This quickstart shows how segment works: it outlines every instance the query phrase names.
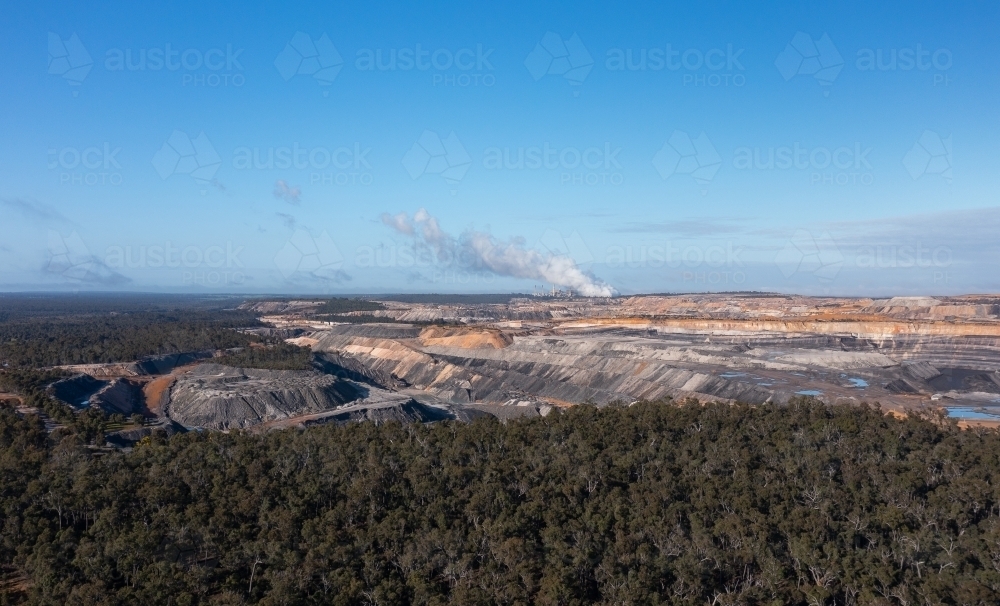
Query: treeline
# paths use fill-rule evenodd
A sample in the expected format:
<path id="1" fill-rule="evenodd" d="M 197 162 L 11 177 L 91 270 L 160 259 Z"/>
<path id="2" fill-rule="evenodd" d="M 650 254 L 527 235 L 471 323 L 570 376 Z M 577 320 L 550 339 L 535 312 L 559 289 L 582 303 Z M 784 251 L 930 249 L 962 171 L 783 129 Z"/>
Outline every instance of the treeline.
<path id="1" fill-rule="evenodd" d="M 145 311 L 204 310 L 233 309 L 237 307 L 244 299 L 228 296 L 170 295 L 134 293 L 80 293 L 76 294 L 62 293 L 0 293 L 0 323 L 30 317 L 34 318 L 43 317 L 55 318 L 78 317 L 95 314 L 126 313 Z"/>
<path id="2" fill-rule="evenodd" d="M 380 296 L 380 300 L 416 304 L 464 305 L 508 304 L 512 299 L 530 296 L 525 294 L 515 294 L 404 294 Z"/>
<path id="3" fill-rule="evenodd" d="M 869 407 L 829 407 L 802 399 L 786 407 L 642 403 L 629 407 L 575 407 L 561 414 L 504 424 L 488 418 L 470 424 L 325 426 L 257 435 L 207 432 L 152 439 L 130 453 L 91 456 L 76 433 L 47 437 L 37 420 L 0 410 L 0 567 L 7 569 L 7 601 L 46 604 L 795 604 L 1000 604 L 1000 437 L 995 431 L 960 431 L 950 425 L 915 419 L 897 420 Z"/>
<path id="4" fill-rule="evenodd" d="M 355 324 L 376 323 L 396 323 L 395 318 L 378 316 L 368 313 L 363 313 L 359 315 L 345 315 L 352 312 L 369 312 L 387 309 L 381 302 L 355 298 L 335 298 L 324 301 L 322 305 L 315 309 L 311 316 L 317 320 Z"/>
<path id="5" fill-rule="evenodd" d="M 273 344 L 249 346 L 238 351 L 228 352 L 223 356 L 215 358 L 210 362 L 233 367 L 278 370 L 309 370 L 313 368 L 311 350 L 306 347 L 300 347 L 282 342 Z"/>
<path id="6" fill-rule="evenodd" d="M 231 310 L 178 309 L 170 311 L 105 312 L 53 317 L 46 315 L 35 317 L 21 317 L 0 323 L 0 365 L 17 368 L 28 368 L 72 364 L 132 361 L 148 356 L 213 349 L 243 347 L 257 339 L 237 332 L 233 328 L 260 326 L 260 322 L 250 313 Z"/>
<path id="7" fill-rule="evenodd" d="M 334 298 L 323 301 L 323 304 L 316 308 L 314 313 L 319 314 L 342 314 L 350 312 L 360 312 L 382 310 L 386 308 L 381 302 L 363 299 L 351 298 Z"/>
<path id="8" fill-rule="evenodd" d="M 47 387 L 53 382 L 71 376 L 68 372 L 59 370 L 17 369 L 0 369 L 0 391 L 17 394 L 25 407 L 36 409 L 64 427 L 65 431 L 76 436 L 83 444 L 103 446 L 105 429 L 107 422 L 105 415 L 99 410 L 89 408 L 83 411 L 78 411 L 52 397 L 47 391 Z"/>

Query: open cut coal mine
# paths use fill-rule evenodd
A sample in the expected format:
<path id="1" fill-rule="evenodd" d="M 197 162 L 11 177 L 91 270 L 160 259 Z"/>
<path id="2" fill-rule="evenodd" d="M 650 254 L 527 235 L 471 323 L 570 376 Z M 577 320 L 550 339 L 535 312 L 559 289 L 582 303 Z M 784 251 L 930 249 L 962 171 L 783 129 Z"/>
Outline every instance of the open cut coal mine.
<path id="1" fill-rule="evenodd" d="M 262 423 L 304 414 L 322 412 L 355 400 L 359 395 L 358 391 L 351 383 L 334 376 L 314 371 L 283 371 L 252 369 L 240 369 L 213 364 L 202 364 L 179 377 L 171 390 L 167 413 L 168 417 L 184 426 L 222 430 L 248 427 Z"/>

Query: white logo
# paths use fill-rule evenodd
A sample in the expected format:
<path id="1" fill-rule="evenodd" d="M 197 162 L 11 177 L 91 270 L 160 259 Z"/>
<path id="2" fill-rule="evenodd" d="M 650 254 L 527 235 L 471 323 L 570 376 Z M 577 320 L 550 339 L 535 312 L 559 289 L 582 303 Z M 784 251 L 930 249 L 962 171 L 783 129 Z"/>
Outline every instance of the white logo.
<path id="1" fill-rule="evenodd" d="M 295 231 L 291 238 L 275 256 L 274 262 L 286 280 L 297 273 L 306 274 L 313 277 L 329 280 L 343 280 L 347 275 L 341 270 L 343 263 L 343 258 L 340 252 L 325 230 L 319 237 L 313 238 L 304 228 Z"/>
<path id="2" fill-rule="evenodd" d="M 49 262 L 46 267 L 46 271 L 74 280 L 107 284 L 117 284 L 130 281 L 129 279 L 108 268 L 105 264 L 92 255 L 80 236 L 74 231 L 68 237 L 64 238 L 56 231 L 48 230 L 48 242 Z"/>
<path id="3" fill-rule="evenodd" d="M 332 85 L 343 66 L 343 60 L 336 47 L 325 33 L 315 42 L 306 34 L 302 32 L 296 32 L 284 49 L 277 55 L 274 64 L 282 78 L 287 81 L 296 75 L 310 75 L 321 85 Z"/>
<path id="4" fill-rule="evenodd" d="M 416 179 L 425 174 L 439 174 L 447 181 L 454 184 L 461 180 L 471 165 L 472 159 L 462 145 L 453 130 L 443 141 L 434 131 L 425 130 L 418 140 L 404 156 L 402 162 L 412 179 Z"/>
<path id="5" fill-rule="evenodd" d="M 175 129 L 168 139 L 153 157 L 152 164 L 163 180 L 174 174 L 188 174 L 201 184 L 211 182 L 222 161 L 203 131 L 193 140 L 185 133 Z"/>
<path id="6" fill-rule="evenodd" d="M 663 180 L 675 174 L 689 174 L 697 180 L 700 184 L 705 185 L 712 179 L 721 166 L 722 159 L 704 132 L 693 140 L 686 132 L 675 130 L 661 149 L 653 156 L 652 163 Z"/>
<path id="7" fill-rule="evenodd" d="M 571 258 L 579 267 L 593 262 L 594 258 L 591 252 L 578 232 L 574 231 L 566 238 L 558 231 L 551 229 L 547 229 L 538 241 L 536 248 L 546 251 L 553 256 L 558 257 L 563 256 Z"/>
<path id="8" fill-rule="evenodd" d="M 938 134 L 926 129 L 919 139 L 903 158 L 903 164 L 911 176 L 915 180 L 926 174 L 939 174 L 950 184 L 952 180 L 952 137 L 943 138 Z"/>
<path id="9" fill-rule="evenodd" d="M 75 33 L 71 35 L 69 39 L 64 41 L 56 33 L 48 32 L 48 74 L 62 76 L 70 85 L 77 86 L 84 81 L 93 65 L 93 60 Z"/>
<path id="10" fill-rule="evenodd" d="M 775 61 L 775 65 L 786 82 L 798 75 L 811 75 L 823 86 L 830 86 L 838 76 L 844 65 L 844 61 L 828 35 L 824 33 L 820 39 L 814 41 L 809 35 L 803 32 L 797 32 L 792 40 L 778 56 Z"/>
<path id="11" fill-rule="evenodd" d="M 48 231 L 48 245 L 50 260 L 46 270 L 52 273 L 57 273 L 67 277 L 82 280 L 96 266 L 94 258 L 80 237 L 75 231 L 65 238 L 53 230 Z"/>
<path id="12" fill-rule="evenodd" d="M 572 85 L 580 85 L 588 76 L 594 64 L 594 60 L 576 33 L 564 42 L 558 34 L 548 31 L 525 59 L 524 64 L 535 81 L 539 80 L 546 75 L 561 75 Z"/>
<path id="13" fill-rule="evenodd" d="M 839 272 L 844 262 L 844 258 L 829 233 L 824 233 L 815 239 L 810 233 L 804 230 L 798 230 L 788 244 L 778 252 L 775 258 L 775 263 L 785 278 L 789 278 L 798 273 L 809 273 L 824 281 L 832 281 Z"/>

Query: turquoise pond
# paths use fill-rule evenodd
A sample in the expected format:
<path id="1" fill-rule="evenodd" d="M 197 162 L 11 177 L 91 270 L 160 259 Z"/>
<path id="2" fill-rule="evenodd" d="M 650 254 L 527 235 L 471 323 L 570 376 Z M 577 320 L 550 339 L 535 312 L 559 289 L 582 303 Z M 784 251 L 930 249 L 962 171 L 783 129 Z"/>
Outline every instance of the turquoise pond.
<path id="1" fill-rule="evenodd" d="M 823 395 L 823 392 L 819 390 L 802 390 L 795 393 L 798 395 L 810 396 L 817 397 Z"/>
<path id="2" fill-rule="evenodd" d="M 848 380 L 852 383 L 854 387 L 861 388 L 868 387 L 868 383 L 866 380 L 858 378 L 849 378 Z"/>
<path id="3" fill-rule="evenodd" d="M 1000 420 L 1000 408 L 968 407 L 948 407 L 948 417 L 959 419 L 999 420 Z"/>

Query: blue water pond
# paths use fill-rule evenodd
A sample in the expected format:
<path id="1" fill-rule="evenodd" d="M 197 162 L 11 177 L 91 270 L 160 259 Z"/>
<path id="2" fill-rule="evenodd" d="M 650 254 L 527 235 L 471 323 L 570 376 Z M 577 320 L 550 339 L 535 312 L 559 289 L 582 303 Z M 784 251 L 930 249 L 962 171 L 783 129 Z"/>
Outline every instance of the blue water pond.
<path id="1" fill-rule="evenodd" d="M 952 418 L 961 419 L 996 420 L 1000 420 L 1000 409 L 993 408 L 991 409 L 986 409 L 982 407 L 948 407 L 948 417 Z"/>

